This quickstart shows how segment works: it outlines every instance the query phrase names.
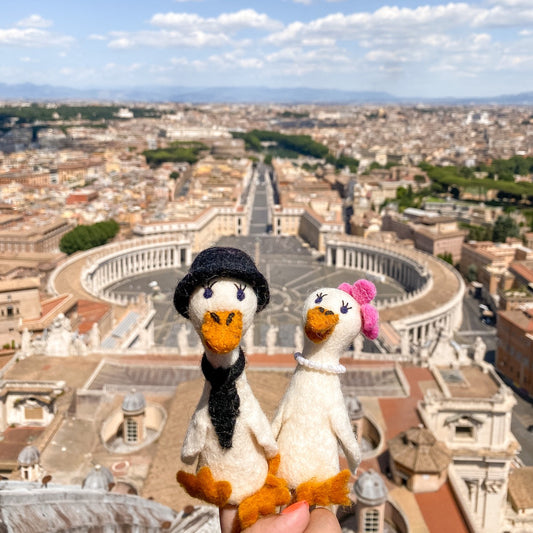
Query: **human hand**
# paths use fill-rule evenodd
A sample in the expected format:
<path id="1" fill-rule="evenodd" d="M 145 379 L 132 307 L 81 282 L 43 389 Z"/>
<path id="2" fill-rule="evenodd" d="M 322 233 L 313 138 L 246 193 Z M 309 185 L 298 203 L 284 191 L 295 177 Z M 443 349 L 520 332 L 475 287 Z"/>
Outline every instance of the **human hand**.
<path id="1" fill-rule="evenodd" d="M 253 525 L 240 533 L 341 533 L 341 529 L 338 521 L 334 514 L 327 509 L 319 508 L 309 511 L 309 505 L 304 501 L 300 501 L 284 509 L 281 514 L 268 516 L 260 519 Z M 225 508 L 220 511 L 221 533 L 237 533 L 241 530 L 235 525 L 236 521 L 236 508 Z"/>

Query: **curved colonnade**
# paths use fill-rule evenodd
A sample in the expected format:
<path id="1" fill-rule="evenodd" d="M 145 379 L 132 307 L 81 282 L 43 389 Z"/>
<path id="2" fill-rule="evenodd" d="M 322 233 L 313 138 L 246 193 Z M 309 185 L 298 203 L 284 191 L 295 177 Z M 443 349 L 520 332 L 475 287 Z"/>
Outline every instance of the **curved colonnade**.
<path id="1" fill-rule="evenodd" d="M 414 349 L 442 339 L 451 339 L 454 333 L 460 326 L 462 319 L 462 304 L 465 288 L 464 282 L 458 272 L 450 265 L 435 257 L 413 249 L 408 249 L 398 246 L 372 242 L 353 236 L 333 237 L 328 238 L 326 249 L 326 264 L 349 269 L 363 270 L 374 276 L 382 276 L 396 280 L 405 288 L 406 294 L 394 298 L 377 300 L 377 306 L 380 311 L 380 321 L 391 325 L 393 335 L 398 337 L 398 347 L 392 346 L 389 340 L 380 335 L 380 339 L 383 346 L 401 354 L 401 358 L 409 359 Z"/>
<path id="2" fill-rule="evenodd" d="M 107 289 L 112 285 L 130 276 L 162 269 L 175 268 L 190 264 L 192 260 L 191 243 L 185 236 L 159 237 L 137 239 L 101 247 L 99 253 L 91 255 L 86 262 L 81 274 L 81 282 L 84 289 L 91 294 L 99 298 L 116 303 L 123 304 L 128 302 L 117 299 Z"/>
<path id="3" fill-rule="evenodd" d="M 442 338 L 451 339 L 460 325 L 462 318 L 462 303 L 465 287 L 461 277 L 450 265 L 434 257 L 419 251 L 381 243 L 373 243 L 361 238 L 346 235 L 341 237 L 334 235 L 326 239 L 326 265 L 358 270 L 363 270 L 371 276 L 393 279 L 402 285 L 406 292 L 401 296 L 376 300 L 384 332 L 380 336 L 381 354 L 363 354 L 356 350 L 355 358 L 389 358 L 393 353 L 395 359 L 410 359 L 416 349 Z M 126 299 L 112 295 L 109 289 L 112 285 L 130 276 L 166 268 L 176 268 L 189 265 L 192 260 L 192 245 L 190 239 L 181 234 L 176 235 L 141 238 L 103 246 L 70 259 L 53 273 L 50 282 L 51 291 L 57 293 L 53 282 L 63 268 L 77 261 L 82 262 L 80 280 L 82 289 L 94 297 L 122 305 L 129 303 Z"/>

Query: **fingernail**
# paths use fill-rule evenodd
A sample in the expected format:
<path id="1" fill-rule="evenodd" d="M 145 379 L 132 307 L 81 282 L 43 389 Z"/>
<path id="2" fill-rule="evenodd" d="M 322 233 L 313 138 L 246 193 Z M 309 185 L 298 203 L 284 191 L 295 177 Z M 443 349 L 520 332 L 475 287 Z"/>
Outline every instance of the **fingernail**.
<path id="1" fill-rule="evenodd" d="M 281 514 L 286 515 L 284 514 L 289 514 L 298 510 L 303 507 L 305 507 L 309 510 L 309 504 L 305 501 L 300 501 L 295 503 L 284 509 L 281 513 Z"/>

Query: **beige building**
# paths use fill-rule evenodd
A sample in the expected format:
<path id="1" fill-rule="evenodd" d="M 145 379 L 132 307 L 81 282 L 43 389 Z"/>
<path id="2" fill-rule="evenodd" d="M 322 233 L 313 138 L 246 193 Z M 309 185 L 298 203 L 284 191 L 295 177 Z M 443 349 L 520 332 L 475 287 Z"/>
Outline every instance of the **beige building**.
<path id="1" fill-rule="evenodd" d="M 56 217 L 17 217 L 11 223 L 3 225 L 0 231 L 0 252 L 8 253 L 29 252 L 57 252 L 59 249 L 59 243 L 63 235 L 69 231 L 74 227 L 72 223 L 62 218 Z"/>
<path id="2" fill-rule="evenodd" d="M 57 175 L 57 183 L 66 183 L 72 185 L 85 185 L 87 179 L 103 174 L 105 166 L 103 159 L 97 158 L 81 158 L 83 159 L 69 160 L 58 164 L 57 168 L 50 172 L 53 176 Z"/>
<path id="3" fill-rule="evenodd" d="M 39 318 L 41 311 L 39 293 L 40 279 L 36 278 L 27 278 L 7 280 L 0 280 L 0 347 L 6 344 L 10 345 L 13 343 L 18 346 L 20 339 L 19 326 L 24 318 Z"/>
<path id="4" fill-rule="evenodd" d="M 394 231 L 400 240 L 407 239 L 412 240 L 416 248 L 436 256 L 444 254 L 451 254 L 453 263 L 458 263 L 461 259 L 461 247 L 467 234 L 466 230 L 459 229 L 455 218 L 440 216 L 417 209 L 408 208 L 401 214 L 389 212 L 384 215 L 382 221 L 382 231 Z"/>
<path id="5" fill-rule="evenodd" d="M 491 294 L 495 294 L 503 278 L 506 274 L 511 264 L 515 261 L 529 260 L 533 259 L 533 250 L 523 246 L 520 241 L 516 241 L 509 243 L 495 243 L 488 241 L 471 241 L 463 244 L 461 252 L 460 271 L 464 276 L 475 275 L 477 281 L 483 285 L 485 291 Z"/>
<path id="6" fill-rule="evenodd" d="M 440 389 L 428 389 L 419 405 L 419 413 L 426 427 L 434 434 L 435 438 L 444 443 L 450 451 L 453 459 L 448 469 L 448 476 L 459 503 L 469 522 L 472 530 L 488 533 L 501 533 L 506 506 L 508 479 L 512 463 L 519 450 L 519 446 L 511 431 L 512 410 L 517 401 L 491 366 L 482 362 L 464 366 L 436 368 L 433 372 Z"/>
<path id="7" fill-rule="evenodd" d="M 529 395 L 533 397 L 533 303 L 523 305 L 518 309 L 498 312 L 497 333 L 498 341 L 496 355 L 496 369 L 513 382 L 517 388 L 525 390 Z"/>

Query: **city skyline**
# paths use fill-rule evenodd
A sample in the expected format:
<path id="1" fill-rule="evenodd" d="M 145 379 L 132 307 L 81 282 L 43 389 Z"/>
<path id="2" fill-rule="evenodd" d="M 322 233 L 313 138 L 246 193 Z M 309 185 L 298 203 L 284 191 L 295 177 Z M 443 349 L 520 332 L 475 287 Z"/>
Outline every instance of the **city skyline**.
<path id="1" fill-rule="evenodd" d="M 256 2 L 231 1 L 222 3 L 209 0 L 160 0 L 147 4 L 139 2 L 111 4 L 96 0 L 89 9 L 59 1 L 41 3 L 26 1 L 6 7 L 0 28 L 1 80 L 9 84 L 26 83 L 58 85 L 76 88 L 130 88 L 136 86 L 227 86 L 304 87 L 353 91 L 384 91 L 404 98 L 484 97 L 524 92 L 533 88 L 533 32 L 533 10 L 527 0 L 492 0 L 456 3 L 430 1 L 361 2 L 314 0 L 280 0 L 263 6 Z"/>

